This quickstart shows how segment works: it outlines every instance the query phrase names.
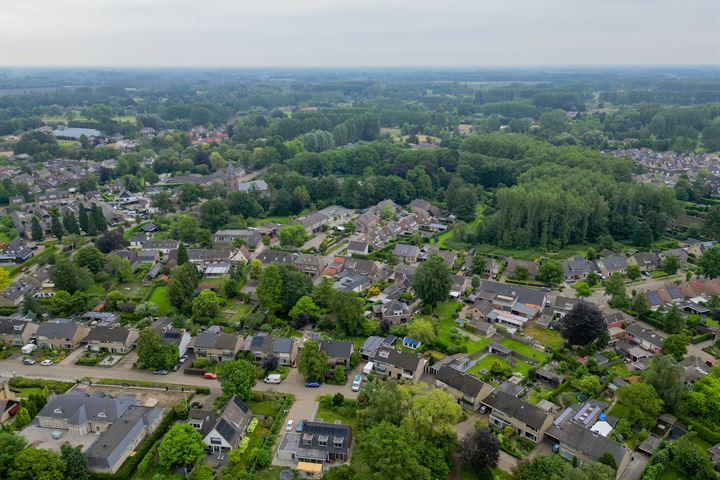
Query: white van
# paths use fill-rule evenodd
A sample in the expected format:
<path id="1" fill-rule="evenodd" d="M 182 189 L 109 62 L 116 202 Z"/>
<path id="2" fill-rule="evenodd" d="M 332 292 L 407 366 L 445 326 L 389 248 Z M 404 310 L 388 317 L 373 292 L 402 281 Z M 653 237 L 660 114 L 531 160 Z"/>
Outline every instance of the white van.
<path id="1" fill-rule="evenodd" d="M 27 344 L 21 348 L 21 352 L 24 354 L 29 354 L 33 352 L 39 348 L 36 344 Z"/>
<path id="2" fill-rule="evenodd" d="M 264 380 L 264 383 L 271 384 L 280 384 L 282 380 L 282 376 L 279 374 L 271 374 L 267 376 L 266 376 Z"/>

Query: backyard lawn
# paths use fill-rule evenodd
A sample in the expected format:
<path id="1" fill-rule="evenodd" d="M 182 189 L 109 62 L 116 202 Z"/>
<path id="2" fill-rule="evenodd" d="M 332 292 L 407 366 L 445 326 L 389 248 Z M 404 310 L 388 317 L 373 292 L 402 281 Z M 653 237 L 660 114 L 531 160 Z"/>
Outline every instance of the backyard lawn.
<path id="1" fill-rule="evenodd" d="M 523 327 L 525 335 L 532 337 L 540 343 L 547 347 L 556 348 L 562 346 L 564 342 L 564 340 L 559 332 L 555 330 L 538 327 L 534 321 L 530 321 Z"/>
<path id="2" fill-rule="evenodd" d="M 163 286 L 157 286 L 150 297 L 149 301 L 157 305 L 158 309 L 158 315 L 162 316 L 167 314 L 170 310 L 170 306 L 167 294 L 167 286 L 161 285 Z"/>
<path id="3" fill-rule="evenodd" d="M 495 361 L 499 361 L 504 366 L 509 364 L 502 358 L 496 355 L 488 354 L 466 372 L 472 374 L 479 374 L 480 370 L 485 370 L 489 371 Z M 515 366 L 511 367 L 513 372 L 518 372 L 526 376 L 531 367 L 526 363 L 521 361 L 517 361 Z"/>
<path id="4" fill-rule="evenodd" d="M 339 420 L 342 424 L 350 426 L 354 431 L 357 427 L 357 418 L 355 417 L 346 416 L 342 415 L 334 409 L 329 409 L 319 406 L 315 414 L 315 419 L 321 418 L 325 423 L 334 423 Z"/>
<path id="5" fill-rule="evenodd" d="M 500 342 L 502 345 L 510 348 L 516 352 L 527 357 L 534 359 L 540 362 L 545 361 L 545 354 L 542 352 L 523 343 L 518 341 L 511 338 L 505 338 Z"/>
<path id="6" fill-rule="evenodd" d="M 477 340 L 463 340 L 462 335 L 469 336 L 470 334 L 463 331 L 454 321 L 453 316 L 459 303 L 455 302 L 446 302 L 438 305 L 436 311 L 439 318 L 437 321 L 437 331 L 439 340 L 449 345 L 453 345 L 457 346 L 466 345 L 467 349 L 467 353 L 473 354 L 491 342 L 491 338 L 480 338 Z"/>

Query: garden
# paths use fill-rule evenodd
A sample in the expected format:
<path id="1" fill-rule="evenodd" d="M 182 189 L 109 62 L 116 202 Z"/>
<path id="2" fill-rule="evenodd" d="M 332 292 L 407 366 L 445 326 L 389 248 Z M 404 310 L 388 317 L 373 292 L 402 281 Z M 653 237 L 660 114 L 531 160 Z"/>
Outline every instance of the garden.
<path id="1" fill-rule="evenodd" d="M 357 401 L 345 398 L 341 393 L 333 395 L 326 395 L 319 397 L 319 406 L 315 415 L 315 419 L 322 419 L 323 422 L 332 423 L 339 421 L 343 424 L 348 425 L 353 429 L 357 429 Z"/>
<path id="2" fill-rule="evenodd" d="M 110 355 L 108 351 L 94 352 L 88 351 L 83 354 L 75 363 L 76 365 L 87 366 L 95 366 L 99 363 L 105 358 Z"/>

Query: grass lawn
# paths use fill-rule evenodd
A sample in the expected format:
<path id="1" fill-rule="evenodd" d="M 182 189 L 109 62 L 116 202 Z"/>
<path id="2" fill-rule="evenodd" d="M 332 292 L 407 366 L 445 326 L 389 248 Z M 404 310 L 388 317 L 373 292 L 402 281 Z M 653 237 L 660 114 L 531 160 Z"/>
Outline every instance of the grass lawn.
<path id="1" fill-rule="evenodd" d="M 232 316 L 231 320 L 235 322 L 239 321 L 242 317 L 252 312 L 254 307 L 251 305 L 237 302 L 239 303 L 234 303 L 230 309 L 235 311 L 234 315 Z"/>
<path id="2" fill-rule="evenodd" d="M 393 137 L 399 137 L 401 134 L 401 130 L 400 128 L 390 127 L 381 127 L 380 129 L 380 133 L 388 133 Z"/>
<path id="3" fill-rule="evenodd" d="M 462 480 L 475 480 L 488 479 L 489 477 L 482 473 L 478 473 L 467 469 L 461 469 L 459 477 Z M 493 468 L 491 471 L 493 480 L 503 480 L 510 479 L 510 474 L 498 468 Z"/>
<path id="4" fill-rule="evenodd" d="M 77 146 L 79 147 L 80 146 L 80 142 L 79 141 L 69 140 L 58 140 L 57 142 L 60 147 L 63 148 L 72 148 Z"/>
<path id="5" fill-rule="evenodd" d="M 461 337 L 460 340 L 451 338 L 455 335 L 462 337 L 463 333 L 462 329 L 454 322 L 453 317 L 457 306 L 457 302 L 446 302 L 438 305 L 437 310 L 438 317 L 437 324 L 438 336 L 441 341 L 451 345 L 466 345 L 469 354 L 473 354 L 492 341 L 490 338 L 481 338 L 478 340 L 470 340 L 464 341 Z"/>
<path id="6" fill-rule="evenodd" d="M 357 417 L 352 417 L 344 416 L 334 410 L 330 409 L 323 408 L 322 406 L 319 406 L 315 414 L 315 418 L 321 418 L 324 422 L 333 424 L 338 419 L 342 424 L 349 425 L 352 429 L 357 430 Z"/>
<path id="7" fill-rule="evenodd" d="M 658 270 L 656 270 L 649 273 L 652 278 L 659 278 L 666 277 L 668 274 L 665 272 Z"/>
<path id="8" fill-rule="evenodd" d="M 542 352 L 523 343 L 513 339 L 509 338 L 504 338 L 500 343 L 505 346 L 510 348 L 516 352 L 527 357 L 535 359 L 541 362 L 545 360 L 545 354 Z"/>
<path id="9" fill-rule="evenodd" d="M 568 245 L 556 251 L 548 251 L 539 247 L 523 249 L 506 249 L 488 244 L 481 244 L 476 247 L 478 253 L 483 255 L 502 256 L 510 256 L 517 259 L 534 260 L 544 256 L 551 257 L 562 260 L 577 255 L 582 255 L 587 251 L 588 245 Z"/>
<path id="10" fill-rule="evenodd" d="M 479 374 L 480 370 L 485 370 L 489 371 L 495 361 L 499 361 L 504 366 L 509 364 L 504 359 L 498 356 L 490 354 L 484 357 L 466 372 L 472 374 Z M 511 367 L 513 372 L 518 372 L 524 375 L 526 375 L 531 367 L 526 363 L 518 360 L 515 366 Z"/>
<path id="11" fill-rule="evenodd" d="M 18 388 L 14 387 L 11 389 L 15 392 L 18 397 L 26 398 L 30 396 L 28 395 L 35 394 L 42 394 L 44 389 L 37 387 L 32 387 Z"/>
<path id="12" fill-rule="evenodd" d="M 468 247 L 467 243 L 454 239 L 454 232 L 450 229 L 440 235 L 437 240 L 438 246 L 442 249 L 462 250 Z M 466 225 L 466 231 L 470 232 L 476 230 L 483 218 L 484 205 L 480 203 L 477 204 L 475 214 L 475 220 L 474 220 Z"/>
<path id="13" fill-rule="evenodd" d="M 657 480 L 684 480 L 690 478 L 670 463 L 663 472 L 658 475 Z"/>
<path id="14" fill-rule="evenodd" d="M 169 312 L 170 308 L 169 300 L 167 294 L 167 286 L 157 286 L 149 299 L 149 301 L 156 304 L 158 308 L 158 315 L 165 315 Z"/>
<path id="15" fill-rule="evenodd" d="M 256 218 L 248 219 L 248 225 L 258 227 L 264 224 L 269 222 L 273 223 L 284 224 L 288 222 L 293 217 L 287 216 L 270 216 L 272 217 Z"/>
<path id="16" fill-rule="evenodd" d="M 625 406 L 621 404 L 618 403 L 610 410 L 609 415 L 619 418 L 626 418 L 628 414 L 628 408 Z"/>
<path id="17" fill-rule="evenodd" d="M 134 283 L 124 283 L 116 285 L 117 290 L 121 292 L 124 296 L 132 298 L 133 297 L 137 297 L 139 292 L 142 287 L 142 283 L 136 282 Z"/>
<path id="18" fill-rule="evenodd" d="M 540 343 L 547 347 L 555 348 L 563 345 L 564 340 L 558 331 L 550 329 L 538 327 L 534 321 L 530 321 L 524 327 L 525 335 L 531 336 Z"/>

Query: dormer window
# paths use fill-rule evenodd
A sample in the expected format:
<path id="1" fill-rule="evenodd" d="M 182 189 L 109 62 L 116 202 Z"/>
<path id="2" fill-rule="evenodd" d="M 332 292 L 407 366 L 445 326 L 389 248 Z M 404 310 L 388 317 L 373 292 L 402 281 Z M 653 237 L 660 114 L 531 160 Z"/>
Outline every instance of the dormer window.
<path id="1" fill-rule="evenodd" d="M 54 411 L 55 414 L 62 414 L 62 409 L 58 408 L 57 407 Z"/>
<path id="2" fill-rule="evenodd" d="M 307 446 L 309 446 L 312 444 L 312 440 L 313 436 L 312 434 L 304 434 L 303 437 L 303 444 Z"/>
<path id="3" fill-rule="evenodd" d="M 344 441 L 344 437 L 334 437 L 334 447 L 337 448 L 342 448 L 343 446 Z"/>
<path id="4" fill-rule="evenodd" d="M 102 412 L 98 413 L 98 418 L 106 418 L 106 416 L 105 412 Z"/>

